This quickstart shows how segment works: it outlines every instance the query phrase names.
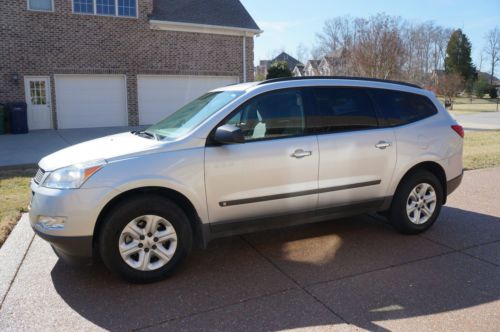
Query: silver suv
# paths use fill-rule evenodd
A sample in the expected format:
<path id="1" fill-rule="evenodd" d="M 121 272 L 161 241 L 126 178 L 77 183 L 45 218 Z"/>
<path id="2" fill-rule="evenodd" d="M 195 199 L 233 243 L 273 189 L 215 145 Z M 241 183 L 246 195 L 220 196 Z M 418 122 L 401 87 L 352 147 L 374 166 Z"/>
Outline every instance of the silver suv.
<path id="1" fill-rule="evenodd" d="M 463 129 L 451 117 L 432 93 L 412 85 L 388 81 L 348 78 L 309 78 L 305 79 L 282 79 L 235 85 L 214 90 L 200 97 L 145 131 L 123 133 L 75 145 L 45 157 L 39 163 L 40 168 L 31 184 L 33 196 L 30 206 L 30 221 L 37 234 L 49 242 L 60 257 L 71 262 L 89 262 L 92 257 L 100 256 L 107 267 L 120 276 L 132 282 L 151 282 L 168 276 L 184 261 L 194 243 L 204 247 L 214 238 L 272 228 L 319 221 L 368 212 L 382 212 L 399 232 L 413 234 L 427 230 L 435 222 L 448 195 L 459 186 L 462 176 Z"/>

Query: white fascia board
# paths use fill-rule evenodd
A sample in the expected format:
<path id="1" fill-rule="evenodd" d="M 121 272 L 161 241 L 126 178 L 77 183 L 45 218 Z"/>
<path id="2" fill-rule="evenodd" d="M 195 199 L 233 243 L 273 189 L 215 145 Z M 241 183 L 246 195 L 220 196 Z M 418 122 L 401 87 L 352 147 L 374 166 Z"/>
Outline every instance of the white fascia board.
<path id="1" fill-rule="evenodd" d="M 149 21 L 151 29 L 174 31 L 189 32 L 199 33 L 216 34 L 225 35 L 242 36 L 246 36 L 251 37 L 260 35 L 264 31 L 260 30 L 240 28 L 236 27 L 209 25 L 191 23 L 177 22 L 167 21 L 151 20 Z"/>

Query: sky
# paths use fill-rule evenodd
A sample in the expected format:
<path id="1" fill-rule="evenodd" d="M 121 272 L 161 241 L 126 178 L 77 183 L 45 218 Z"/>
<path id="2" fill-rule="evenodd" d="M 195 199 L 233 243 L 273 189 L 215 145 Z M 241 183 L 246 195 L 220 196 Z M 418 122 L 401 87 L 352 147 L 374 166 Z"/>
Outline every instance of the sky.
<path id="1" fill-rule="evenodd" d="M 382 0 L 376 1 L 370 0 L 240 0 L 255 20 L 264 33 L 255 39 L 255 63 L 262 59 L 268 59 L 278 51 L 283 50 L 295 57 L 297 48 L 301 42 L 310 49 L 316 40 L 316 34 L 321 31 L 325 20 L 338 16 L 367 17 L 380 13 L 401 17 L 412 22 L 419 22 L 432 21 L 441 26 L 451 28 L 461 28 L 469 38 L 472 44 L 473 60 L 478 67 L 481 50 L 485 47 L 485 34 L 496 26 L 500 26 L 500 0 Z M 487 64 L 483 62 L 482 71 L 487 70 Z"/>

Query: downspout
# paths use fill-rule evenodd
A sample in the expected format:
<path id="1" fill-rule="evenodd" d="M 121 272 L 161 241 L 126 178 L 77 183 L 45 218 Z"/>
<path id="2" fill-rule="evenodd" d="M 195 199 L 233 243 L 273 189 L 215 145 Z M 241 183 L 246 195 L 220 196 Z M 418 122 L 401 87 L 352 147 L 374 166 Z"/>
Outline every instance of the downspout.
<path id="1" fill-rule="evenodd" d="M 247 82 L 247 58 L 246 39 L 246 31 L 243 35 L 243 82 Z"/>

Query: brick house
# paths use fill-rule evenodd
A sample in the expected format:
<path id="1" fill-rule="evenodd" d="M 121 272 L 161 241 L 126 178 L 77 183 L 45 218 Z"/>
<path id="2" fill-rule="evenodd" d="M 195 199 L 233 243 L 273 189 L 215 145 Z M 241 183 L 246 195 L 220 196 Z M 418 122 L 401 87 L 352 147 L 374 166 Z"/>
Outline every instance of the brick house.
<path id="1" fill-rule="evenodd" d="M 253 80 L 253 37 L 262 32 L 239 0 L 16 0 L 0 2 L 0 33 L 2 44 L 0 48 L 0 102 L 26 101 L 28 105 L 28 121 L 30 129 L 57 129 L 151 124 L 163 118 L 190 100 L 215 87 L 245 81 Z"/>

